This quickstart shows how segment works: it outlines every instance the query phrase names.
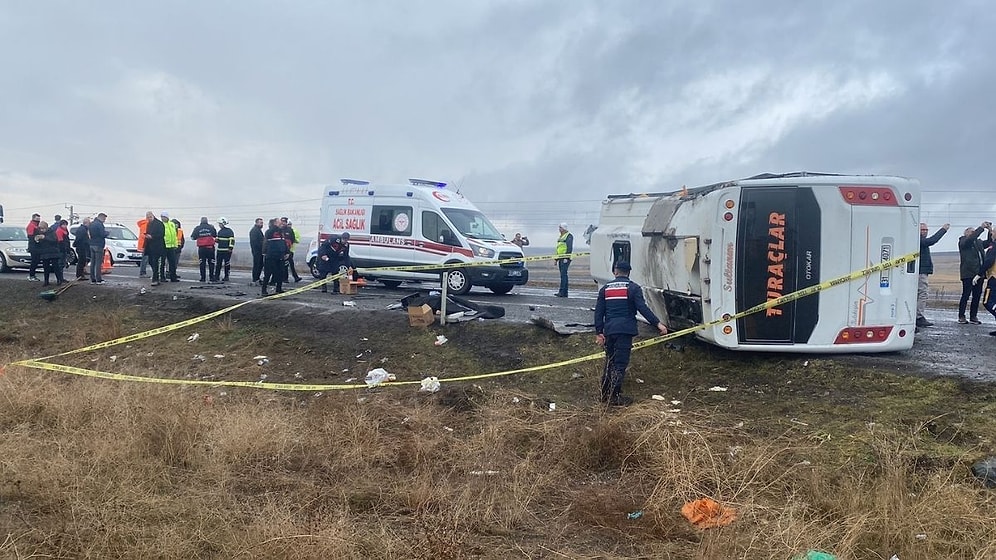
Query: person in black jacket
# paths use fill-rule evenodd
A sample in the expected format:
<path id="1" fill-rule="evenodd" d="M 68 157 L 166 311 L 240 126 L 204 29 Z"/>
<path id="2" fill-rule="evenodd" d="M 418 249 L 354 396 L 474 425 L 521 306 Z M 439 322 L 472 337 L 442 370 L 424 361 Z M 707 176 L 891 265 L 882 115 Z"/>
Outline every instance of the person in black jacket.
<path id="1" fill-rule="evenodd" d="M 340 235 L 330 235 L 319 247 L 317 256 L 318 260 L 317 267 L 320 274 L 320 279 L 325 279 L 330 274 L 337 275 L 343 267 L 352 268 L 352 264 L 349 255 L 349 241 L 350 235 L 347 231 Z M 340 292 L 338 282 L 332 282 L 333 294 Z M 327 284 L 322 284 L 322 293 L 327 292 Z"/>
<path id="2" fill-rule="evenodd" d="M 64 284 L 63 270 L 61 263 L 61 250 L 57 230 L 59 226 L 49 227 L 46 222 L 41 221 L 35 233 L 35 239 L 40 261 L 43 267 L 44 281 L 42 286 L 50 286 L 50 276 L 54 272 L 58 285 Z"/>
<path id="3" fill-rule="evenodd" d="M 917 302 L 916 330 L 934 325 L 924 315 L 928 294 L 929 285 L 928 280 L 929 275 L 933 273 L 933 266 L 930 251 L 930 247 L 938 242 L 948 231 L 950 224 L 945 224 L 933 235 L 928 237 L 928 227 L 926 223 L 919 223 L 920 233 L 919 276 Z"/>
<path id="4" fill-rule="evenodd" d="M 959 305 L 958 323 L 963 324 L 982 324 L 978 317 L 978 312 L 982 289 L 982 283 L 973 283 L 973 279 L 978 275 L 985 250 L 993 243 L 993 235 L 990 222 L 984 222 L 977 228 L 966 228 L 963 235 L 958 239 L 958 244 L 960 259 L 960 278 L 962 282 L 963 289 Z M 989 231 L 986 242 L 979 239 L 980 234 L 985 230 Z M 966 308 L 969 301 L 971 297 L 970 314 L 966 320 Z"/>
<path id="5" fill-rule="evenodd" d="M 631 403 L 632 399 L 622 396 L 621 391 L 631 353 L 633 337 L 638 334 L 636 315 L 637 311 L 663 335 L 668 332 L 666 327 L 646 304 L 641 287 L 629 279 L 631 268 L 629 262 L 619 261 L 614 268 L 615 279 L 608 283 L 599 290 L 594 317 L 597 344 L 605 347 L 606 361 L 601 382 L 601 401 L 613 405 L 626 405 Z"/>
<path id="6" fill-rule="evenodd" d="M 217 223 L 219 227 L 216 240 L 217 244 L 217 250 L 216 263 L 214 273 L 215 281 L 220 282 L 229 282 L 230 274 L 231 259 L 235 244 L 235 235 L 233 230 L 228 227 L 228 220 L 222 216 Z M 223 270 L 224 277 L 221 276 Z"/>
<path id="7" fill-rule="evenodd" d="M 275 218 L 270 220 L 269 227 L 264 235 L 264 272 L 261 284 L 261 296 L 268 296 L 267 288 L 272 279 L 276 288 L 275 293 L 283 293 L 282 287 L 286 271 L 285 262 L 289 253 L 289 246 L 286 229 L 277 222 L 279 221 Z"/>
<path id="8" fill-rule="evenodd" d="M 249 233 L 249 241 L 253 259 L 252 273 L 250 285 L 258 285 L 260 281 L 260 277 L 263 270 L 263 256 L 264 234 L 263 228 L 264 222 L 263 218 L 256 218 L 255 223 Z"/>
<path id="9" fill-rule="evenodd" d="M 89 227 L 91 221 L 89 217 L 85 217 L 80 226 L 77 227 L 73 244 L 77 255 L 76 276 L 77 280 L 84 278 L 84 271 L 90 260 Z"/>
<path id="10" fill-rule="evenodd" d="M 162 282 L 167 280 L 165 264 L 166 256 L 165 229 L 165 225 L 161 220 L 157 218 L 153 212 L 149 211 L 146 215 L 147 222 L 145 232 L 144 251 L 148 258 L 153 270 L 151 286 L 158 286 Z"/>

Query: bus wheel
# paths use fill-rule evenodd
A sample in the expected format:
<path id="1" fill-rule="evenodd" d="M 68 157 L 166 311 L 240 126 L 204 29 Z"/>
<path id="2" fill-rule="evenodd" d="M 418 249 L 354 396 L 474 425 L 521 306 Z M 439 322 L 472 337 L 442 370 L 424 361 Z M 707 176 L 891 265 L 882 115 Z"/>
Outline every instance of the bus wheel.
<path id="1" fill-rule="evenodd" d="M 470 292 L 472 286 L 469 278 L 465 270 L 461 269 L 450 270 L 447 276 L 447 287 L 448 291 L 456 295 L 464 295 Z"/>
<path id="2" fill-rule="evenodd" d="M 317 268 L 317 257 L 311 259 L 308 263 L 310 271 L 313 277 L 317 279 L 321 276 Z"/>
<path id="3" fill-rule="evenodd" d="M 493 293 L 500 295 L 504 295 L 508 293 L 515 287 L 511 284 L 498 284 L 487 286 Z"/>

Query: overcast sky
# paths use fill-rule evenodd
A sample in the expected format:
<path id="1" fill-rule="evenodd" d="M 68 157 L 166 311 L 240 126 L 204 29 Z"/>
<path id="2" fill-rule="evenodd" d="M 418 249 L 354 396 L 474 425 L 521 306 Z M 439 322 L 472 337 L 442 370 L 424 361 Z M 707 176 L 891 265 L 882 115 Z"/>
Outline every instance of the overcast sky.
<path id="1" fill-rule="evenodd" d="M 416 176 L 451 181 L 499 222 L 551 243 L 562 218 L 578 232 L 597 219 L 598 201 L 611 193 L 671 190 L 766 172 L 811 171 L 896 174 L 920 178 L 925 189 L 923 215 L 933 225 L 951 221 L 953 232 L 993 217 L 996 192 L 988 165 L 996 148 L 996 11 L 984 1 L 637 1 L 289 1 L 95 1 L 0 0 L 0 200 L 11 222 L 26 220 L 34 209 L 49 217 L 71 202 L 79 213 L 105 212 L 130 225 L 148 209 L 168 209 L 193 224 L 199 215 L 226 216 L 245 227 L 255 215 L 291 214 L 305 228 L 315 227 L 322 186 L 346 176 L 393 182 Z M 953 249 L 955 234 L 937 248 Z"/>

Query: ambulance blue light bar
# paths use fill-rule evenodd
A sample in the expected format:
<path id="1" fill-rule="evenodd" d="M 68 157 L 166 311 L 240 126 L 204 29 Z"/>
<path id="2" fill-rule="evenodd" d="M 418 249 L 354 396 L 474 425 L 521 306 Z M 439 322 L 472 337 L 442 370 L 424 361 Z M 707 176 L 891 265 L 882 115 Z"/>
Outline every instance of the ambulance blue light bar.
<path id="1" fill-rule="evenodd" d="M 370 183 L 369 181 L 352 179 L 346 178 L 342 178 L 340 182 L 344 185 L 369 185 Z"/>
<path id="2" fill-rule="evenodd" d="M 429 186 L 441 189 L 446 187 L 446 183 L 421 179 L 410 178 L 409 181 L 411 185 L 416 186 Z"/>

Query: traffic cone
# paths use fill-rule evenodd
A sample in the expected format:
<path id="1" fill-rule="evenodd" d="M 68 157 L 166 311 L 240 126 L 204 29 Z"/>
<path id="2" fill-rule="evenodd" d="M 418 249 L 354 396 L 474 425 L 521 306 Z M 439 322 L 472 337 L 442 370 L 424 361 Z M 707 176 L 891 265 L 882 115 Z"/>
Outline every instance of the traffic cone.
<path id="1" fill-rule="evenodd" d="M 113 266 L 111 259 L 110 251 L 105 248 L 103 260 L 101 267 L 101 274 L 107 274 L 111 273 Z"/>

